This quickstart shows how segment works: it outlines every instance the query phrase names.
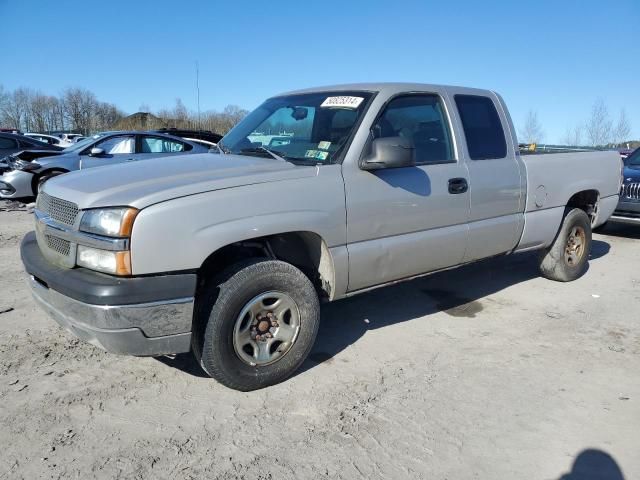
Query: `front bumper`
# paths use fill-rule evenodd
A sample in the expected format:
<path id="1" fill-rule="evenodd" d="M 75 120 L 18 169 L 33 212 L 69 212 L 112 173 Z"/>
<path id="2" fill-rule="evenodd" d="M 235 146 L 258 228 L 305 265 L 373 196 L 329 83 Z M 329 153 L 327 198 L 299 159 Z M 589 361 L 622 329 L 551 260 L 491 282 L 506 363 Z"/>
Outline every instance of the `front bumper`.
<path id="1" fill-rule="evenodd" d="M 81 339 L 112 353 L 145 356 L 153 356 L 190 351 L 192 321 L 196 280 L 196 274 L 184 274 L 126 278 L 113 277 L 83 269 L 68 269 L 51 264 L 42 256 L 32 231 L 24 239 L 21 245 L 22 260 L 28 275 L 28 282 L 35 300 L 55 321 Z"/>
<path id="2" fill-rule="evenodd" d="M 17 170 L 7 170 L 0 177 L 0 198 L 16 198 L 31 197 L 35 195 L 32 187 L 33 173 Z"/>
<path id="3" fill-rule="evenodd" d="M 610 221 L 619 223 L 636 224 L 640 224 L 640 201 L 625 201 L 625 199 L 621 198 L 613 214 L 610 218 Z"/>

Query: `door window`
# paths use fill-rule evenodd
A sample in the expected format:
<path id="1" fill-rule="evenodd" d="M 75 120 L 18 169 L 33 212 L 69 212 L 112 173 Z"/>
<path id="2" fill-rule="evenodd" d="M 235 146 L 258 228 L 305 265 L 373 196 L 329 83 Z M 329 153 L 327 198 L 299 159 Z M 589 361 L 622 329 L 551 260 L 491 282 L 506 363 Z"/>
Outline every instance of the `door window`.
<path id="1" fill-rule="evenodd" d="M 394 137 L 398 136 L 408 138 L 414 143 L 417 165 L 440 163 L 455 162 L 450 131 L 441 99 L 437 95 L 427 94 L 425 95 L 411 95 L 398 97 L 389 102 L 381 116 L 377 120 L 373 128 L 374 138 Z"/>
<path id="2" fill-rule="evenodd" d="M 130 154 L 134 153 L 134 138 L 131 134 L 126 136 L 116 136 L 110 137 L 94 145 L 94 147 L 103 149 L 106 154 Z"/>
<path id="3" fill-rule="evenodd" d="M 461 119 L 470 158 L 474 160 L 499 159 L 506 157 L 507 150 L 505 137 L 501 121 L 492 99 L 483 96 L 465 95 L 456 95 L 455 100 Z"/>
<path id="4" fill-rule="evenodd" d="M 188 145 L 171 139 L 145 136 L 143 136 L 141 140 L 141 153 L 177 153 L 189 150 L 192 148 Z"/>

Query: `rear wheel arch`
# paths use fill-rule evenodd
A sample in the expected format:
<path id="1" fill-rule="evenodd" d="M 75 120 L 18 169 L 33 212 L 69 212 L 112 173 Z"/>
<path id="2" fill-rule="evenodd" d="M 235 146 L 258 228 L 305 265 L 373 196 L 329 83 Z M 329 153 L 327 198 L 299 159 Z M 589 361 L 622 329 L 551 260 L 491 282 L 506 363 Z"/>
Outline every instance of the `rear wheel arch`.
<path id="1" fill-rule="evenodd" d="M 566 204 L 567 212 L 574 208 L 578 208 L 584 211 L 589 217 L 593 226 L 597 220 L 598 206 L 600 198 L 600 192 L 594 189 L 589 189 L 574 193 L 569 199 Z"/>

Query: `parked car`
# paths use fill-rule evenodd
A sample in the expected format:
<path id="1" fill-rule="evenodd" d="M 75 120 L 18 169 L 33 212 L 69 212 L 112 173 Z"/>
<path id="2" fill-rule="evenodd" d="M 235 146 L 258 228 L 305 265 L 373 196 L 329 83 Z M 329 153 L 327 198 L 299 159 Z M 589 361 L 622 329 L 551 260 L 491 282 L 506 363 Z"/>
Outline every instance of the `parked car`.
<path id="1" fill-rule="evenodd" d="M 20 134 L 4 133 L 0 133 L 0 159 L 1 159 L 19 151 L 27 149 L 43 151 L 59 151 L 63 149 L 61 147 L 53 146 L 25 136 Z"/>
<path id="2" fill-rule="evenodd" d="M 73 133 L 61 133 L 57 134 L 57 136 L 64 141 L 68 142 L 69 143 L 75 143 L 76 139 L 80 138 L 84 138 L 81 134 Z"/>
<path id="3" fill-rule="evenodd" d="M 44 134 L 28 132 L 23 134 L 25 136 L 50 145 L 54 145 L 63 148 L 65 148 L 73 144 L 72 142 L 64 140 L 56 136 Z"/>
<path id="4" fill-rule="evenodd" d="M 200 140 L 204 141 L 208 144 L 216 144 L 222 137 L 222 135 L 206 130 L 195 130 L 171 128 L 163 128 L 156 130 L 152 130 L 153 132 L 167 134 L 187 139 L 194 140 Z"/>
<path id="5" fill-rule="evenodd" d="M 166 159 L 150 170 L 142 162 L 71 173 L 45 183 L 35 208 L 36 231 L 26 235 L 20 248 L 35 299 L 55 320 L 81 338 L 112 352 L 137 355 L 158 355 L 191 351 L 207 373 L 232 389 L 253 390 L 284 380 L 302 364 L 313 346 L 320 319 L 320 302 L 340 299 L 381 286 L 498 255 L 540 250 L 539 270 L 545 278 L 568 282 L 585 274 L 591 246 L 591 229 L 607 220 L 617 204 L 622 164 L 617 151 L 520 156 L 513 126 L 503 99 L 492 91 L 421 84 L 365 84 L 304 90 L 272 97 L 245 118 L 217 144 L 223 153 Z M 248 137 L 276 123 L 292 136 L 275 150 Z"/>
<path id="6" fill-rule="evenodd" d="M 627 223 L 640 225 L 640 147 L 624 159 L 623 182 L 620 192 L 619 202 L 610 220 L 619 223 Z"/>
<path id="7" fill-rule="evenodd" d="M 71 171 L 120 163 L 170 156 L 208 152 L 209 147 L 177 137 L 165 134 L 133 131 L 120 131 L 99 133 L 57 152 L 25 150 L 10 157 L 8 161 L 8 169 L 0 178 L 0 198 L 14 198 L 27 197 L 36 195 L 41 184 L 51 178 Z"/>
<path id="8" fill-rule="evenodd" d="M 619 152 L 622 159 L 624 160 L 635 150 L 631 149 L 626 148 L 622 149 L 618 149 L 618 153 Z"/>

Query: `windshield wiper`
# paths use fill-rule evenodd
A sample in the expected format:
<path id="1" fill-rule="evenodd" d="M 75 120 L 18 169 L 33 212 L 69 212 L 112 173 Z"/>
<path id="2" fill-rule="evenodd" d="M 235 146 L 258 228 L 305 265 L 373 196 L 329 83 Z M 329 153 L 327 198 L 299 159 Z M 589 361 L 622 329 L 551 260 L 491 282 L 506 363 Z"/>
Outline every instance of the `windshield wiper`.
<path id="1" fill-rule="evenodd" d="M 262 147 L 257 147 L 245 148 L 240 150 L 240 154 L 245 153 L 251 154 L 252 153 L 267 153 L 275 159 L 287 162 L 288 160 L 284 157 L 282 152 L 271 150 L 265 147 L 261 146 Z"/>

